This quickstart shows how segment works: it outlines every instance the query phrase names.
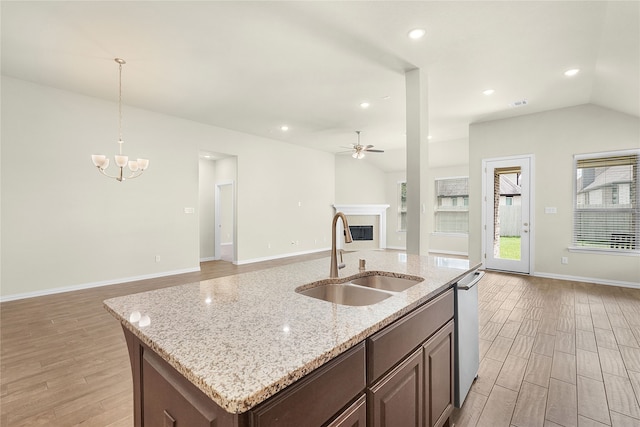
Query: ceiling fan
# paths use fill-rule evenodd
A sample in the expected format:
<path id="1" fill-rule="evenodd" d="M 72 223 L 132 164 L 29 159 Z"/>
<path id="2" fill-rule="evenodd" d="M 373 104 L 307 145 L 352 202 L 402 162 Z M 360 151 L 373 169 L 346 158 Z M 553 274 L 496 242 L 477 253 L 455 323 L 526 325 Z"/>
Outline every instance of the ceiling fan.
<path id="1" fill-rule="evenodd" d="M 374 145 L 362 145 L 360 142 L 360 135 L 361 131 L 354 131 L 358 134 L 358 139 L 357 143 L 352 145 L 352 147 L 343 147 L 348 148 L 352 151 L 352 157 L 356 159 L 361 159 L 365 157 L 365 152 L 379 153 L 383 153 L 384 150 L 373 149 Z"/>

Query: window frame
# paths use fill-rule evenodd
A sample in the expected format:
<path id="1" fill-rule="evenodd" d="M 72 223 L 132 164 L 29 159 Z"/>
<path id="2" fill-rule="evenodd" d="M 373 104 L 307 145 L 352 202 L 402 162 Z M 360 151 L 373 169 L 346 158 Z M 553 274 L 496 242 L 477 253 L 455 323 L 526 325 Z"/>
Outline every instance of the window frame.
<path id="1" fill-rule="evenodd" d="M 402 214 L 404 213 L 406 218 L 406 212 L 407 214 L 406 205 L 406 184 L 407 184 L 406 180 L 397 181 L 397 195 L 396 199 L 397 205 L 397 214 L 396 231 L 406 233 L 406 219 L 405 220 L 405 228 L 402 228 Z M 405 188 L 405 206 L 403 211 L 402 204 L 402 189 L 403 184 Z"/>
<path id="2" fill-rule="evenodd" d="M 573 156 L 572 177 L 571 240 L 569 248 L 569 252 L 580 252 L 585 253 L 630 256 L 640 256 L 640 149 L 632 149 L 582 154 L 577 154 Z M 604 247 L 577 245 L 577 213 L 579 212 L 578 203 L 578 178 L 577 174 L 579 161 L 602 159 L 627 156 L 636 156 L 637 158 L 635 165 L 636 170 L 635 175 L 635 208 L 633 205 L 629 208 L 618 208 L 606 207 L 600 209 L 607 209 L 607 211 L 631 212 L 635 229 L 635 248 L 631 249 Z M 589 194 L 586 192 L 583 200 L 584 204 L 589 198 Z M 619 193 L 618 195 L 618 203 L 619 205 Z M 631 184 L 633 189 L 633 180 Z"/>
<path id="3" fill-rule="evenodd" d="M 467 189 L 468 191 L 469 180 L 469 176 L 453 176 L 449 177 L 436 177 L 433 182 L 434 196 L 433 225 L 433 234 L 444 235 L 469 236 L 469 218 L 470 214 L 469 205 L 469 194 L 465 195 L 459 195 L 458 198 L 462 197 L 462 203 L 458 203 L 457 197 L 454 205 L 452 201 L 453 211 L 462 212 L 466 212 L 467 216 L 467 231 L 445 231 L 437 230 L 438 222 L 436 218 L 439 211 L 439 203 L 437 187 L 438 185 L 438 181 L 467 179 Z"/>

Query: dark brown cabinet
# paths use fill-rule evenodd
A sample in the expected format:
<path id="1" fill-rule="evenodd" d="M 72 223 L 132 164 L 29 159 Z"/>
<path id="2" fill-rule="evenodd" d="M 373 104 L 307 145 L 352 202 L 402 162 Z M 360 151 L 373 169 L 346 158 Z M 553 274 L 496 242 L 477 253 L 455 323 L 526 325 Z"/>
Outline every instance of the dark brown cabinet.
<path id="1" fill-rule="evenodd" d="M 328 427 L 367 427 L 366 395 L 363 394 L 360 398 L 345 410 L 333 421 L 326 426 Z"/>
<path id="2" fill-rule="evenodd" d="M 454 324 L 453 319 L 423 345 L 424 363 L 424 398 L 425 422 L 427 427 L 440 427 L 446 424 L 453 410 L 454 388 L 454 336 Z"/>
<path id="3" fill-rule="evenodd" d="M 423 411 L 423 356 L 421 348 L 406 359 L 372 387 L 368 391 L 369 401 L 370 427 L 422 427 Z"/>
<path id="4" fill-rule="evenodd" d="M 251 411 L 250 416 L 252 427 L 285 427 L 301 425 L 308 425 L 319 426 L 324 425 L 356 397 L 364 391 L 365 385 L 365 343 L 361 343 L 318 369 Z"/>
<path id="5" fill-rule="evenodd" d="M 446 425 L 453 410 L 454 328 L 453 313 L 453 291 L 449 290 L 371 337 L 367 341 L 367 363 L 369 427 L 441 427 Z"/>
<path id="6" fill-rule="evenodd" d="M 134 384 L 134 426 L 139 427 L 263 427 L 294 426 L 355 427 L 439 427 L 447 426 L 453 407 L 454 328 L 453 317 L 453 291 L 449 289 L 358 344 L 244 414 L 229 414 L 124 327 L 125 337 L 129 348 Z"/>

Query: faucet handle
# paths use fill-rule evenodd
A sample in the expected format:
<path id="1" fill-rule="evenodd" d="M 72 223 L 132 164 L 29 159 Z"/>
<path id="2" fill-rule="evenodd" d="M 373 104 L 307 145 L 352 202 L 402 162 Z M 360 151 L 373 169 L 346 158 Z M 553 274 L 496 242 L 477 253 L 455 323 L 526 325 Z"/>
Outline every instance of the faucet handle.
<path id="1" fill-rule="evenodd" d="M 342 249 L 339 250 L 340 258 L 340 263 L 343 263 L 343 256 L 344 250 Z"/>
<path id="2" fill-rule="evenodd" d="M 359 269 L 360 271 L 364 271 L 365 270 L 366 260 L 364 259 L 359 259 Z"/>

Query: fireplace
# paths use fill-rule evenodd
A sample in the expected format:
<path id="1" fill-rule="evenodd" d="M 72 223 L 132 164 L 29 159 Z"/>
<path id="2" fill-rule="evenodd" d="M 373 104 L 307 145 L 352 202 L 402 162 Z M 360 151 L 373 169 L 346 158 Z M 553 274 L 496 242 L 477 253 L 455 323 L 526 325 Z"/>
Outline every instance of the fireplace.
<path id="1" fill-rule="evenodd" d="M 373 225 L 356 225 L 352 226 L 350 225 L 349 227 L 353 240 L 360 241 L 374 241 L 374 229 Z"/>
<path id="2" fill-rule="evenodd" d="M 337 247 L 352 250 L 375 249 L 382 249 L 386 248 L 386 210 L 390 205 L 349 204 L 351 205 L 334 205 L 335 211 L 344 213 L 347 218 L 354 242 L 345 247 L 344 239 L 337 239 Z M 341 221 L 338 221 L 338 236 L 343 235 L 344 229 Z"/>

